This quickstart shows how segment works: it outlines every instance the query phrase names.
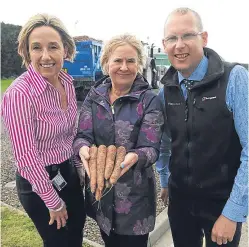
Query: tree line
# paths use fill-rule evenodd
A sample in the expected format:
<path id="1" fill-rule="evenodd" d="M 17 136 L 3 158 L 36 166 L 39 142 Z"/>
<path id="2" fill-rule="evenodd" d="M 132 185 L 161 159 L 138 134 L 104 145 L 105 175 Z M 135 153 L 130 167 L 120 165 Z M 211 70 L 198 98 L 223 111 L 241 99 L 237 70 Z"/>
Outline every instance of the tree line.
<path id="1" fill-rule="evenodd" d="M 18 43 L 17 42 L 17 38 L 19 33 L 21 29 L 21 26 L 10 24 L 6 24 L 3 22 L 1 22 L 1 78 L 5 78 L 16 77 L 20 75 L 25 70 L 24 66 L 22 69 L 22 60 L 20 56 L 18 55 L 17 50 Z"/>

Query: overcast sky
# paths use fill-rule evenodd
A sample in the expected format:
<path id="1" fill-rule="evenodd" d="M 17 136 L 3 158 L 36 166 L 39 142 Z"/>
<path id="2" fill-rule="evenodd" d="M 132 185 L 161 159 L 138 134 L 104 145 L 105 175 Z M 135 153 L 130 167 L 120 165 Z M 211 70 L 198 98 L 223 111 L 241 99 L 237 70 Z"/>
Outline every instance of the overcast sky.
<path id="1" fill-rule="evenodd" d="M 248 63 L 249 47 L 249 25 L 248 27 L 249 13 L 247 5 L 246 7 L 247 0 L 158 0 L 125 0 L 121 1 L 115 0 L 83 0 L 79 1 L 73 0 L 14 0 L 6 0 L 1 2 L 1 9 L 0 20 L 7 23 L 22 25 L 27 21 L 29 17 L 37 13 L 47 13 L 55 15 L 61 19 L 68 29 L 71 35 L 87 35 L 95 38 L 104 40 L 110 38 L 111 36 L 127 32 L 137 35 L 141 40 L 145 41 L 149 38 L 149 42 L 161 47 L 161 41 L 163 37 L 163 25 L 168 14 L 174 9 L 178 7 L 190 7 L 197 11 L 201 16 L 203 21 L 204 29 L 209 34 L 208 47 L 214 49 L 225 59 L 232 62 L 234 61 Z"/>

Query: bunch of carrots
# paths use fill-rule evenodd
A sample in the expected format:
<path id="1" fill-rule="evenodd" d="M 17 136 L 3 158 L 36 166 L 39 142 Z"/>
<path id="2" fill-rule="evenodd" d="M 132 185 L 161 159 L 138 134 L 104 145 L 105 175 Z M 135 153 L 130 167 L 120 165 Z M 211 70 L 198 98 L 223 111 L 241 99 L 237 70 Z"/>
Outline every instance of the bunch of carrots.
<path id="1" fill-rule="evenodd" d="M 103 191 L 104 187 L 108 188 L 116 183 L 120 175 L 122 169 L 121 164 L 124 160 L 126 153 L 125 147 L 121 146 L 117 148 L 113 145 L 107 147 L 104 145 L 100 145 L 98 148 L 94 145 L 90 147 L 90 158 L 89 162 L 90 178 L 90 184 L 91 192 L 95 194 L 96 201 L 99 201 L 102 196 Z"/>

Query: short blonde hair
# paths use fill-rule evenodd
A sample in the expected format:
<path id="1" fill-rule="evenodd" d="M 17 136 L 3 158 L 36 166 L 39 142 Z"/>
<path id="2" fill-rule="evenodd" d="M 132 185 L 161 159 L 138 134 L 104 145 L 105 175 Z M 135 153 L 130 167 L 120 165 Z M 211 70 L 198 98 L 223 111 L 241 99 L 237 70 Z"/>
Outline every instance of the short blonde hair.
<path id="1" fill-rule="evenodd" d="M 124 34 L 116 36 L 113 37 L 105 43 L 102 49 L 101 57 L 100 58 L 100 62 L 102 69 L 103 73 L 108 76 L 108 62 L 110 57 L 112 53 L 117 47 L 128 44 L 129 45 L 133 47 L 137 51 L 138 57 L 138 73 L 142 73 L 144 65 L 145 65 L 145 55 L 144 48 L 142 43 L 136 36 L 129 34 Z"/>
<path id="2" fill-rule="evenodd" d="M 22 28 L 19 34 L 18 39 L 18 53 L 22 58 L 23 62 L 22 65 L 24 65 L 24 63 L 27 68 L 30 63 L 29 49 L 29 45 L 28 40 L 31 33 L 35 28 L 43 26 L 47 26 L 51 27 L 56 30 L 59 34 L 63 43 L 65 49 L 66 47 L 67 51 L 67 56 L 66 58 L 71 61 L 73 61 L 76 52 L 75 43 L 73 39 L 69 34 L 67 30 L 61 20 L 57 17 L 46 14 L 37 14 L 33 16 L 32 16 Z"/>
<path id="3" fill-rule="evenodd" d="M 172 11 L 168 16 L 165 22 L 164 33 L 165 36 L 165 28 L 168 20 L 171 16 L 175 14 L 184 15 L 190 13 L 191 13 L 195 16 L 196 20 L 196 23 L 198 31 L 201 32 L 203 31 L 203 25 L 202 20 L 200 16 L 197 12 L 192 9 L 185 7 L 179 7 L 181 8 L 177 8 Z"/>

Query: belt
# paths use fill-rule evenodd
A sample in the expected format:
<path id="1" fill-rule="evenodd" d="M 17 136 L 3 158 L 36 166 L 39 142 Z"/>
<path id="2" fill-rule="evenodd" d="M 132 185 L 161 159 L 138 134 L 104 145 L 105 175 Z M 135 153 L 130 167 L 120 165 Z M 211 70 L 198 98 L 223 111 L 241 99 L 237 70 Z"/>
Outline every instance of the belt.
<path id="1" fill-rule="evenodd" d="M 66 163 L 71 164 L 71 159 L 68 159 L 68 160 L 61 162 L 63 163 L 49 165 L 45 167 L 46 170 L 49 174 L 54 173 L 58 173 L 58 172 L 61 167 L 62 166 L 68 164 Z"/>

